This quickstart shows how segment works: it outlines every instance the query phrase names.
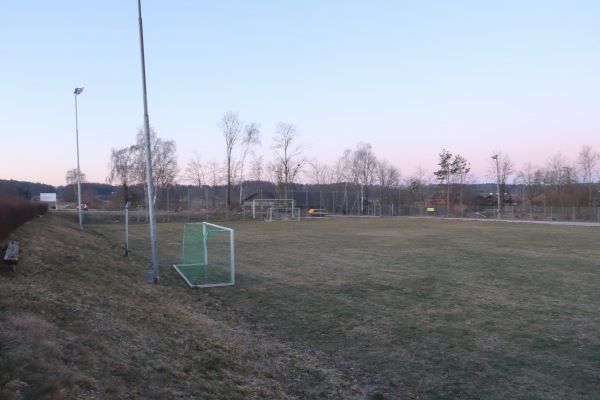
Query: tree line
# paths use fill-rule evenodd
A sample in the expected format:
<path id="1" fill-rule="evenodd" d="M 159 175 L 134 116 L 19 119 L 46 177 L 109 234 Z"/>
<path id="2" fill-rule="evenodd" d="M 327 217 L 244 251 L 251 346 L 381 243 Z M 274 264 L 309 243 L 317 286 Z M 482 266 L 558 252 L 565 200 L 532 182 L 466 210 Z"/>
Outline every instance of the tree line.
<path id="1" fill-rule="evenodd" d="M 428 172 L 423 166 L 418 166 L 415 173 L 403 180 L 400 170 L 387 160 L 378 158 L 369 143 L 359 142 L 354 149 L 347 149 L 331 164 L 324 164 L 308 157 L 306 144 L 300 143 L 300 130 L 293 123 L 281 122 L 276 124 L 270 147 L 272 151 L 270 161 L 256 154 L 255 150 L 262 144 L 262 126 L 257 122 L 244 123 L 237 112 L 227 111 L 217 123 L 224 141 L 224 160 L 220 162 L 213 160 L 205 161 L 194 151 L 190 161 L 181 169 L 178 164 L 175 141 L 160 138 L 153 128 L 150 133 L 151 140 L 154 199 L 170 187 L 185 183 L 198 188 L 224 186 L 227 210 L 241 205 L 246 195 L 244 182 L 267 182 L 275 185 L 280 197 L 287 198 L 298 183 L 299 178 L 303 173 L 313 185 L 343 184 L 345 189 L 352 189 L 359 194 L 361 204 L 368 204 L 374 196 L 383 204 L 396 200 L 425 203 L 433 198 L 445 205 L 448 212 L 451 205 L 470 201 L 468 188 L 474 184 L 469 162 L 464 156 L 451 153 L 444 148 L 439 155 L 438 164 L 433 172 Z M 569 162 L 559 152 L 540 167 L 527 163 L 521 171 L 516 169 L 508 154 L 498 151 L 491 155 L 487 177 L 500 188 L 495 195 L 505 200 L 514 198 L 513 189 L 519 186 L 521 201 L 531 204 L 543 201 L 545 205 L 566 205 L 591 206 L 596 204 L 595 184 L 599 174 L 600 155 L 586 144 L 574 162 Z M 144 134 L 140 128 L 132 145 L 111 150 L 107 182 L 118 187 L 123 203 L 130 201 L 130 188 L 137 185 L 146 186 Z M 74 176 L 67 174 L 67 182 L 73 183 Z"/>
<path id="2" fill-rule="evenodd" d="M 600 153 L 596 151 L 589 145 L 583 145 L 575 161 L 570 161 L 559 152 L 548 159 L 544 165 L 534 165 L 527 162 L 522 169 L 517 170 L 509 155 L 500 151 L 495 151 L 490 157 L 487 173 L 488 178 L 498 186 L 494 194 L 499 200 L 500 212 L 506 204 L 518 204 L 536 206 L 565 206 L 588 207 L 598 206 L 598 192 L 597 181 L 600 176 Z M 466 184 L 473 184 L 468 161 L 460 155 L 453 155 L 444 149 L 439 155 L 438 169 L 433 173 L 437 180 L 445 186 L 446 205 L 447 209 L 452 203 L 451 198 L 455 200 L 457 191 L 460 205 L 463 201 L 463 189 Z M 422 183 L 420 175 L 409 180 L 410 186 L 418 186 Z M 513 192 L 516 187 L 520 189 L 519 193 Z"/>
<path id="3" fill-rule="evenodd" d="M 175 141 L 162 139 L 151 129 L 151 143 L 154 196 L 170 186 L 183 182 L 199 187 L 226 185 L 226 208 L 241 204 L 244 197 L 244 182 L 248 180 L 275 183 L 280 197 L 287 198 L 303 172 L 313 177 L 314 184 L 329 184 L 339 182 L 347 182 L 360 187 L 362 202 L 369 202 L 372 186 L 377 185 L 382 196 L 389 189 L 397 187 L 400 181 L 400 171 L 387 161 L 377 159 L 370 144 L 359 143 L 354 150 L 347 149 L 340 157 L 335 166 L 321 164 L 307 156 L 307 145 L 300 142 L 300 131 L 294 124 L 283 122 L 276 123 L 271 145 L 273 159 L 266 162 L 262 156 L 256 156 L 255 149 L 261 145 L 261 124 L 255 123 L 243 124 L 237 112 L 228 111 L 222 116 L 218 125 L 224 139 L 225 159 L 223 163 L 212 161 L 203 162 L 199 154 L 194 151 L 191 159 L 182 171 L 178 165 Z M 111 150 L 107 182 L 118 186 L 123 202 L 131 201 L 130 187 L 138 185 L 146 186 L 144 137 L 140 128 L 133 145 Z M 72 185 L 74 177 L 72 171 L 67 176 L 67 182 Z M 237 191 L 238 199 L 234 202 L 232 194 Z"/>

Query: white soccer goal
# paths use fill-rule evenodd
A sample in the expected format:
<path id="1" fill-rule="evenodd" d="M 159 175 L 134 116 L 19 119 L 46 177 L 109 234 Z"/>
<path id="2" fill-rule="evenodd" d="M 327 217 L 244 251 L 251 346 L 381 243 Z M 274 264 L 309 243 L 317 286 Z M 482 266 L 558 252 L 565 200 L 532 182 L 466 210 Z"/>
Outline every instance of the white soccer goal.
<path id="1" fill-rule="evenodd" d="M 200 223 L 185 223 L 182 250 L 182 258 L 178 263 L 173 265 L 175 269 L 192 288 L 198 288 L 233 285 L 235 284 L 234 252 L 234 230 L 229 228 L 204 222 Z"/>
<path id="2" fill-rule="evenodd" d="M 254 220 L 258 218 L 268 220 L 269 216 L 270 209 L 272 217 L 274 213 L 293 213 L 295 208 L 295 199 L 253 199 L 252 202 L 252 216 Z"/>
<path id="3" fill-rule="evenodd" d="M 283 209 L 279 208 L 272 207 L 267 210 L 267 214 L 264 220 L 270 222 L 277 221 L 300 221 L 300 208 Z"/>

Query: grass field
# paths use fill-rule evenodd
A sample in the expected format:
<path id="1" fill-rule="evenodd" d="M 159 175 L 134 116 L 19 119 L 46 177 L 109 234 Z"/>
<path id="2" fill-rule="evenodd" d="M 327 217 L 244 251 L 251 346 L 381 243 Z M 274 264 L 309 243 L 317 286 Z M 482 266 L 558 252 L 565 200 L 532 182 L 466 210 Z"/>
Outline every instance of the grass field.
<path id="1" fill-rule="evenodd" d="M 251 330 L 321 358 L 326 363 L 372 384 L 371 398 L 591 399 L 600 397 L 600 245 L 600 227 L 585 227 L 430 219 L 360 219 L 330 218 L 276 223 L 241 221 L 221 224 L 235 229 L 236 286 L 192 291 L 170 266 L 180 258 L 183 223 L 157 224 L 158 254 L 161 267 L 161 285 L 194 292 L 194 299 L 202 302 L 202 310 L 213 318 Z M 130 223 L 130 252 L 136 256 L 149 255 L 148 226 Z M 124 239 L 123 224 L 94 224 L 87 227 L 112 241 L 117 248 Z"/>

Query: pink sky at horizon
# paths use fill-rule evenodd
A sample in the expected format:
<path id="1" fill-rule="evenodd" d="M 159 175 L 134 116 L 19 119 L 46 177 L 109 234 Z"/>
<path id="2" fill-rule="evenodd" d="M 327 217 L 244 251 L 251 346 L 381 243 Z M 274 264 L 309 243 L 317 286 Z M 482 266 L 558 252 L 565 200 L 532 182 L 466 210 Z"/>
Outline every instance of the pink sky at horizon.
<path id="1" fill-rule="evenodd" d="M 225 144 L 217 124 L 224 112 L 237 111 L 244 123 L 257 122 L 262 125 L 262 154 L 268 162 L 275 124 L 280 121 L 294 124 L 300 130 L 299 142 L 310 144 L 306 155 L 330 165 L 348 149 L 354 149 L 359 142 L 370 143 L 376 156 L 398 167 L 406 180 L 420 166 L 433 177 L 441 150 L 465 156 L 478 183 L 487 181 L 492 154 L 500 151 L 512 159 L 516 172 L 529 163 L 541 167 L 558 154 L 573 165 L 584 144 L 600 152 L 596 137 L 600 131 L 600 2 L 590 1 L 565 2 L 543 1 L 487 3 L 472 1 L 453 3 L 440 1 L 410 4 L 381 0 L 370 3 L 336 0 L 291 5 L 277 2 L 221 4 L 143 2 L 143 13 L 150 124 L 162 138 L 177 142 L 180 169 L 184 169 L 195 150 L 204 162 L 224 160 Z M 143 118 L 137 4 L 110 1 L 97 5 L 68 0 L 59 4 L 11 2 L 0 3 L 0 36 L 5 38 L 0 74 L 0 128 L 4 152 L 0 160 L 0 178 L 64 185 L 66 172 L 76 166 L 74 87 L 86 87 L 78 99 L 80 167 L 91 182 L 105 183 L 111 149 L 132 145 Z"/>

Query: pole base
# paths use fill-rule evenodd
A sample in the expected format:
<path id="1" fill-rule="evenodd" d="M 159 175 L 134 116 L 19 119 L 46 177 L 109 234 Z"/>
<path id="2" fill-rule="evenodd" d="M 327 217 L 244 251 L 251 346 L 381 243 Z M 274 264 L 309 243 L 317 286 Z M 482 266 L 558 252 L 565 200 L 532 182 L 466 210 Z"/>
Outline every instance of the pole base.
<path id="1" fill-rule="evenodd" d="M 155 276 L 155 272 L 152 268 L 151 270 L 146 270 L 144 273 L 144 282 L 148 283 L 152 283 L 154 284 L 158 283 L 158 276 Z"/>

